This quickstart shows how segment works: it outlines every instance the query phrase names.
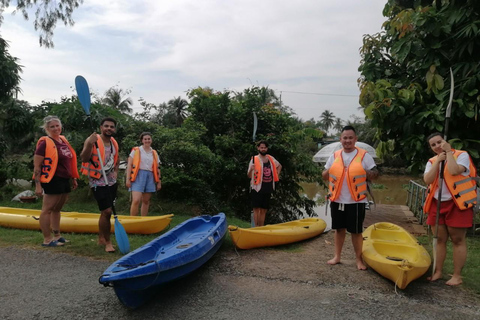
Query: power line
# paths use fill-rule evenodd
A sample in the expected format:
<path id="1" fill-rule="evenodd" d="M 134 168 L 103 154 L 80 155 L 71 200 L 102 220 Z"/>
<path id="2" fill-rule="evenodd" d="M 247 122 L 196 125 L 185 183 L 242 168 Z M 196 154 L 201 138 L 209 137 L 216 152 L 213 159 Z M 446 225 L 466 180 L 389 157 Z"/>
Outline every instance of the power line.
<path id="1" fill-rule="evenodd" d="M 315 95 L 324 96 L 333 96 L 350 97 L 354 97 L 358 98 L 359 95 L 354 95 L 336 94 L 316 93 L 310 92 L 304 92 L 292 91 L 276 90 L 281 92 L 280 93 L 281 95 L 284 91 L 286 93 L 303 94 Z"/>

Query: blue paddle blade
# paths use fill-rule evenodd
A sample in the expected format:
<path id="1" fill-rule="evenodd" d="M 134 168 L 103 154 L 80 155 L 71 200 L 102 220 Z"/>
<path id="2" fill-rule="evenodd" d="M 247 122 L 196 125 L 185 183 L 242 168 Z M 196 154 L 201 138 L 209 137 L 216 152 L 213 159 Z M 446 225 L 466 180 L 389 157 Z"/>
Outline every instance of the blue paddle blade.
<path id="1" fill-rule="evenodd" d="M 130 251 L 130 247 L 128 237 L 126 232 L 124 228 L 119 221 L 116 215 L 114 218 L 115 220 L 114 227 L 117 244 L 121 253 L 124 254 L 128 253 Z"/>
<path id="2" fill-rule="evenodd" d="M 90 116 L 90 109 L 91 99 L 89 89 L 87 82 L 83 76 L 78 75 L 75 79 L 75 85 L 78 97 L 79 100 L 87 116 Z"/>

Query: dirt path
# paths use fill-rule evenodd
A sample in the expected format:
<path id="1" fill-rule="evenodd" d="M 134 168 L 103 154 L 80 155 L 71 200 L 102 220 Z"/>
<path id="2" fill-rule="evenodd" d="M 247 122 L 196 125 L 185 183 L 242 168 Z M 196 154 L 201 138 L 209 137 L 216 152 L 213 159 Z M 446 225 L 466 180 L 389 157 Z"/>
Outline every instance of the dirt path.
<path id="1" fill-rule="evenodd" d="M 394 284 L 370 270 L 356 271 L 351 244 L 348 237 L 344 251 L 344 259 L 342 265 L 330 266 L 325 263 L 333 251 L 333 233 L 331 232 L 298 245 L 297 250 L 260 249 L 237 252 L 224 245 L 209 263 L 192 275 L 166 287 L 147 304 L 138 310 L 128 310 L 119 303 L 112 289 L 102 287 L 97 279 L 110 263 L 57 253 L 53 250 L 25 249 L 14 247 L 0 248 L 0 319 L 7 319 L 238 319 L 356 319 L 360 318 L 379 319 L 480 319 L 480 297 L 460 287 L 452 288 L 445 285 L 445 280 L 430 284 L 423 278 L 412 283 L 404 290 L 395 290 Z"/>

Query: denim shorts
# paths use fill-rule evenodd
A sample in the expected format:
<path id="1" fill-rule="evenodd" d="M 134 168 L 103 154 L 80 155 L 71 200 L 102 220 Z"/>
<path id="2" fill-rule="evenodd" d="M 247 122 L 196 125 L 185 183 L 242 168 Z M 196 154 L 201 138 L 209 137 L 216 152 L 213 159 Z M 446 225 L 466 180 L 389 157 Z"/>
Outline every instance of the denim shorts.
<path id="1" fill-rule="evenodd" d="M 152 171 L 143 170 L 139 170 L 135 181 L 131 183 L 131 188 L 129 188 L 129 191 L 135 191 L 145 193 L 147 192 L 152 193 L 156 191 L 156 185 L 154 180 L 154 176 Z"/>

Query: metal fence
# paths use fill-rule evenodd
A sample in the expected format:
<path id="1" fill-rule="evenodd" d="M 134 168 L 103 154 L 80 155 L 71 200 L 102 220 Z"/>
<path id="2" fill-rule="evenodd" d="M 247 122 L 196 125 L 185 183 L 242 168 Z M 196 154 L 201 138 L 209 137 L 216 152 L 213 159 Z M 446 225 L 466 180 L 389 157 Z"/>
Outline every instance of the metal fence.
<path id="1" fill-rule="evenodd" d="M 423 205 L 425 201 L 426 193 L 426 187 L 414 181 L 410 180 L 408 186 L 407 205 L 411 211 L 418 220 L 420 224 L 424 224 Z"/>

